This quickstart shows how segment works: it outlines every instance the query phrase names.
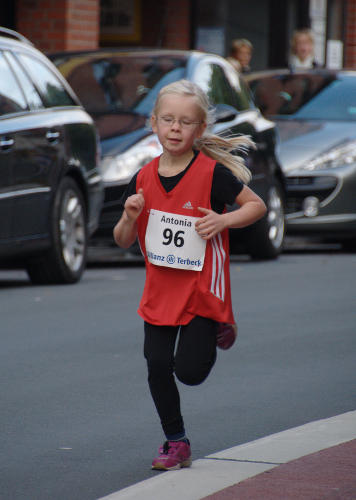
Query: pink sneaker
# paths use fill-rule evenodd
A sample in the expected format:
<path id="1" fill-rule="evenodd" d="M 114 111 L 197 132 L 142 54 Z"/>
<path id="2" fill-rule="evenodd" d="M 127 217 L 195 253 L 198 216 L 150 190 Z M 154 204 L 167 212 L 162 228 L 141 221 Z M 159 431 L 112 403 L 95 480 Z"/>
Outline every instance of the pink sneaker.
<path id="1" fill-rule="evenodd" d="M 190 445 L 183 441 L 166 441 L 163 446 L 159 447 L 159 456 L 153 460 L 152 465 L 152 469 L 163 470 L 176 470 L 183 467 L 189 467 L 191 464 L 191 452 Z"/>
<path id="2" fill-rule="evenodd" d="M 234 343 L 237 337 L 237 324 L 220 323 L 218 324 L 217 341 L 217 346 L 221 349 L 226 350 L 230 348 Z"/>

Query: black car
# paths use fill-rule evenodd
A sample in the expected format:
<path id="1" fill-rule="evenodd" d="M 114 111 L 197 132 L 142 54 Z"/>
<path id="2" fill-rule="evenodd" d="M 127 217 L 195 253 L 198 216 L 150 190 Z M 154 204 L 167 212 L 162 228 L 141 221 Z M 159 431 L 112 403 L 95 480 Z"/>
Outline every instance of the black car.
<path id="1" fill-rule="evenodd" d="M 73 91 L 51 62 L 27 40 L 19 34 L 5 28 L 0 28 L 0 261 L 2 267 L 15 264 L 25 267 L 33 283 L 72 283 L 79 280 L 85 267 L 89 236 L 96 230 L 103 199 L 103 185 L 100 170 L 100 146 L 93 121 L 80 104 Z"/>
<path id="2" fill-rule="evenodd" d="M 121 213 L 120 198 L 133 174 L 154 157 L 162 152 L 157 138 L 146 125 L 158 93 L 164 85 L 183 78 L 193 81 L 201 86 L 216 109 L 216 120 L 212 128 L 213 132 L 223 134 L 248 134 L 255 141 L 257 148 L 248 154 L 247 163 L 253 174 L 251 186 L 263 199 L 268 207 L 268 213 L 263 219 L 248 229 L 231 231 L 231 252 L 243 249 L 256 258 L 274 258 L 281 252 L 284 235 L 284 178 L 276 154 L 277 137 L 274 124 L 262 116 L 254 104 L 248 87 L 226 60 L 216 55 L 193 51 L 157 50 L 146 49 L 136 50 L 107 49 L 94 51 L 57 53 L 48 55 L 75 91 L 85 108 L 95 120 L 101 140 L 103 177 L 105 188 L 105 200 L 98 231 L 94 236 L 98 238 L 108 237 L 113 242 L 112 231 Z"/>

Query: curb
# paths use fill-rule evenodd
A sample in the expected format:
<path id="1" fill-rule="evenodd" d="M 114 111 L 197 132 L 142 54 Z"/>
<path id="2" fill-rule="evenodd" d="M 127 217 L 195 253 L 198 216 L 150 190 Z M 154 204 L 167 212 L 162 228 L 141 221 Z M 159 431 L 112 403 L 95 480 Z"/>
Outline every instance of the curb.
<path id="1" fill-rule="evenodd" d="M 299 458 L 355 439 L 356 433 L 356 411 L 352 411 L 330 418 L 316 421 L 244 444 L 230 448 L 194 461 L 191 468 L 163 473 L 101 498 L 100 500 L 164 500 L 168 499 L 173 500 L 198 500 L 266 471 Z"/>

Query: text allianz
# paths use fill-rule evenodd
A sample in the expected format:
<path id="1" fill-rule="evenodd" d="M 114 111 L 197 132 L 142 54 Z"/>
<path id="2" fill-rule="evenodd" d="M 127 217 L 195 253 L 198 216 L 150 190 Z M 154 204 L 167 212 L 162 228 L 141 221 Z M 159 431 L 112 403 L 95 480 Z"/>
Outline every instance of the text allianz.
<path id="1" fill-rule="evenodd" d="M 201 266 L 201 261 L 200 259 L 196 260 L 192 260 L 188 258 L 182 258 L 178 256 L 173 258 L 176 259 L 177 264 L 183 265 L 194 266 Z M 171 255 L 167 256 L 167 259 L 165 256 L 156 254 L 152 252 L 148 251 L 147 256 L 149 259 L 168 263 L 171 264 L 176 263 L 170 259 Z"/>

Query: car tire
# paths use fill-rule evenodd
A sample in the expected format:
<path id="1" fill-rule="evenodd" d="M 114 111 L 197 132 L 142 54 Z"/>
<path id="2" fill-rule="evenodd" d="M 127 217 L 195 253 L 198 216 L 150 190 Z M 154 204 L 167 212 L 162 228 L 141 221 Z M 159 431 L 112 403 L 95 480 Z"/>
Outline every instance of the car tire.
<path id="1" fill-rule="evenodd" d="M 88 245 L 88 236 L 86 224 L 86 207 L 82 193 L 77 184 L 72 178 L 66 177 L 60 182 L 56 193 L 51 216 L 51 240 L 52 242 L 50 250 L 40 256 L 28 261 L 26 268 L 31 281 L 36 284 L 68 284 L 77 282 L 81 277 L 86 264 Z"/>
<path id="2" fill-rule="evenodd" d="M 267 212 L 263 218 L 255 224 L 249 234 L 247 246 L 247 253 L 254 259 L 275 259 L 282 253 L 285 231 L 285 209 L 284 211 L 285 201 L 283 191 L 280 183 L 276 180 L 269 190 L 266 202 Z"/>

